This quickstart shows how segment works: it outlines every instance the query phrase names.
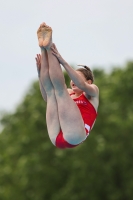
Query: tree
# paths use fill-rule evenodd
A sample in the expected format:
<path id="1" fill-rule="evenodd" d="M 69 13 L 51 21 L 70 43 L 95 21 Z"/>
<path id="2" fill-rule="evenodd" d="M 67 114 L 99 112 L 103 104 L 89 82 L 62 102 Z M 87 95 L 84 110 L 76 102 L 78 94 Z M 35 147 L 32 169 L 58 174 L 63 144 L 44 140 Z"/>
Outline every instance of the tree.
<path id="1" fill-rule="evenodd" d="M 95 125 L 87 140 L 81 145 L 73 149 L 61 150 L 53 146 L 49 139 L 47 131 L 45 115 L 46 105 L 41 96 L 39 89 L 38 82 L 33 83 L 29 91 L 20 105 L 16 109 L 14 113 L 3 116 L 2 121 L 4 128 L 0 135 L 0 200 L 42 200 L 46 199 L 51 200 L 77 200 L 81 199 L 84 200 L 88 199 L 92 200 L 131 200 L 133 195 L 133 183 L 132 176 L 133 172 L 132 165 L 133 147 L 132 143 L 133 135 L 132 136 L 133 128 L 132 124 L 133 118 L 133 95 L 132 91 L 133 85 L 133 63 L 129 62 L 124 68 L 114 68 L 111 73 L 107 74 L 103 70 L 95 69 L 94 72 L 96 83 L 100 89 L 100 104 L 98 112 L 98 117 Z M 66 83 L 69 84 L 69 78 L 65 72 Z"/>

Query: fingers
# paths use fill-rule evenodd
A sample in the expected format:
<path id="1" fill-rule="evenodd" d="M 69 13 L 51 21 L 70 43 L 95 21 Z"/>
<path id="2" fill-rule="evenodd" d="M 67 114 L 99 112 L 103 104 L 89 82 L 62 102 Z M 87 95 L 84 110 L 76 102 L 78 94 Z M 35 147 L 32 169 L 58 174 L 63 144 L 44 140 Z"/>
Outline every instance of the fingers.
<path id="1" fill-rule="evenodd" d="M 54 49 L 58 52 L 57 48 L 54 42 L 53 45 Z"/>
<path id="2" fill-rule="evenodd" d="M 38 57 L 35 58 L 39 61 L 41 61 L 41 55 L 39 54 L 35 55 Z"/>
<path id="3" fill-rule="evenodd" d="M 56 50 L 58 51 L 56 45 L 54 44 Z"/>
<path id="4" fill-rule="evenodd" d="M 53 55 L 57 57 L 57 54 L 53 52 L 52 53 Z"/>
<path id="5" fill-rule="evenodd" d="M 55 48 L 53 47 L 51 47 L 51 49 L 53 52 L 57 52 Z"/>
<path id="6" fill-rule="evenodd" d="M 53 42 L 52 46 L 54 49 L 56 47 L 54 43 Z"/>
<path id="7" fill-rule="evenodd" d="M 37 54 L 35 58 L 37 67 L 40 69 L 41 67 L 41 55 L 39 54 Z"/>
<path id="8" fill-rule="evenodd" d="M 59 53 L 55 45 L 53 44 L 52 48 L 51 46 L 52 53 L 55 53 L 57 56 Z"/>

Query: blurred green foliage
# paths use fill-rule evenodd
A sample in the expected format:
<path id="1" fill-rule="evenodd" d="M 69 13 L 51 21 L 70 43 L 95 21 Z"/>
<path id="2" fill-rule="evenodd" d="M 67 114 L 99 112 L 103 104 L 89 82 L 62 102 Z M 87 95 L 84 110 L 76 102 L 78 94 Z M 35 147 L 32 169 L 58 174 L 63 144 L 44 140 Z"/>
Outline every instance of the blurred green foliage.
<path id="1" fill-rule="evenodd" d="M 95 81 L 100 90 L 100 104 L 98 112 L 98 117 L 94 127 L 90 135 L 84 143 L 73 149 L 61 150 L 52 145 L 49 139 L 47 131 L 45 114 L 46 110 L 46 105 L 41 96 L 38 82 L 34 83 L 25 97 L 22 103 L 18 106 L 13 114 L 5 114 L 2 118 L 1 122 L 4 127 L 0 135 L 0 200 L 75 200 L 129 200 L 133 199 L 133 117 L 133 62 L 128 62 L 124 68 L 115 68 L 108 74 L 102 70 L 94 69 Z M 68 86 L 70 80 L 65 72 L 65 78 Z"/>

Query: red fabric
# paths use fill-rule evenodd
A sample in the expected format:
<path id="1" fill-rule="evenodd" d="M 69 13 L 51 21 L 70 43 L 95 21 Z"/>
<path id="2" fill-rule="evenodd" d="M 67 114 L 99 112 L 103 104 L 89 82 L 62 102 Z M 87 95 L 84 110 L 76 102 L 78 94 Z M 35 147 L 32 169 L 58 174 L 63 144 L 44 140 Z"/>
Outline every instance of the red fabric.
<path id="1" fill-rule="evenodd" d="M 97 115 L 97 113 L 94 107 L 90 102 L 85 96 L 84 94 L 80 94 L 82 95 L 78 97 L 73 99 L 75 103 L 76 103 L 81 113 L 81 114 L 85 125 L 86 124 L 90 126 L 90 130 L 93 124 L 96 119 Z"/>
<path id="2" fill-rule="evenodd" d="M 56 139 L 56 147 L 63 149 L 68 148 L 73 148 L 77 146 L 78 145 L 72 145 L 70 144 L 64 139 L 62 131 L 60 131 Z"/>
<path id="3" fill-rule="evenodd" d="M 97 114 L 97 113 L 94 107 L 90 102 L 84 95 L 83 93 L 80 97 L 73 99 L 77 105 L 81 113 L 84 123 L 85 124 L 89 126 L 90 128 L 89 132 L 85 127 L 86 133 L 87 137 L 88 136 L 92 126 L 93 125 L 95 120 L 96 120 Z M 70 144 L 64 139 L 62 131 L 60 131 L 56 139 L 56 145 L 57 147 L 62 149 L 69 148 L 73 148 L 79 145 L 80 144 L 76 145 L 72 145 Z M 72 95 L 71 93 L 70 96 Z"/>

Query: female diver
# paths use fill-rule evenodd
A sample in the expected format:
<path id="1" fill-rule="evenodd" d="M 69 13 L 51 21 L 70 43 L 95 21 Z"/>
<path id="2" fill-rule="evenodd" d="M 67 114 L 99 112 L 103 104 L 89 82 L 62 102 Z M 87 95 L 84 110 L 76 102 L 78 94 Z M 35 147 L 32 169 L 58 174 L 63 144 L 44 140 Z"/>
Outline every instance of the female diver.
<path id="1" fill-rule="evenodd" d="M 38 71 L 39 80 L 40 88 L 43 98 L 47 103 L 46 115 L 47 127 L 49 136 L 51 141 L 56 147 L 61 148 L 71 148 L 75 147 L 81 143 L 86 139 L 94 124 L 97 116 L 97 112 L 99 101 L 99 90 L 97 86 L 93 82 L 93 75 L 89 67 L 85 66 L 76 70 L 70 67 L 66 61 L 62 57 L 59 53 L 55 45 L 52 41 L 52 30 L 49 26 L 42 22 L 37 32 L 38 40 L 41 51 L 41 54 L 37 54 L 36 59 L 36 63 Z M 72 89 L 67 89 L 63 73 L 60 64 L 64 67 L 69 76 L 71 80 L 70 84 Z"/>

